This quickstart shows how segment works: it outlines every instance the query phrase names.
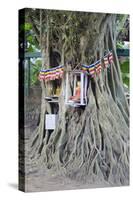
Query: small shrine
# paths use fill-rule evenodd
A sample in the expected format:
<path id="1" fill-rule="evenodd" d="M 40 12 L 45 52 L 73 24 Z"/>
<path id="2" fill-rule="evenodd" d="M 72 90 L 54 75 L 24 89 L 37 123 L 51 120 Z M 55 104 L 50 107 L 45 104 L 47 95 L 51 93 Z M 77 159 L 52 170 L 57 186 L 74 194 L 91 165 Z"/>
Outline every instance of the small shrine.
<path id="1" fill-rule="evenodd" d="M 46 96 L 44 98 L 50 103 L 58 103 L 58 97 L 60 96 L 61 88 L 61 80 L 63 76 L 64 67 L 62 65 L 57 67 L 47 69 L 45 70 L 41 70 L 39 75 L 39 79 L 45 81 L 46 84 L 47 82 L 47 87 Z"/>
<path id="2" fill-rule="evenodd" d="M 66 105 L 69 105 L 75 107 L 85 106 L 87 103 L 87 90 L 88 80 L 88 76 L 86 72 L 81 70 L 73 70 L 75 71 L 70 71 L 66 72 L 66 86 L 65 97 L 65 101 Z M 72 82 L 69 81 L 72 80 Z"/>

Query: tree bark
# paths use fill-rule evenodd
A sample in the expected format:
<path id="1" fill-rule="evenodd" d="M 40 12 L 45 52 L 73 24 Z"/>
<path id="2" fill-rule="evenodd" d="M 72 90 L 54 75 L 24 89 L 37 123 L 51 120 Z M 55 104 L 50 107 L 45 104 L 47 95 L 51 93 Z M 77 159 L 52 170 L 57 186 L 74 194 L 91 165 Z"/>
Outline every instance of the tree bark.
<path id="1" fill-rule="evenodd" d="M 37 159 L 44 162 L 48 169 L 52 168 L 58 173 L 64 174 L 72 179 L 93 183 L 97 182 L 106 183 L 104 182 L 114 185 L 125 185 L 129 183 L 129 107 L 124 92 L 119 63 L 116 52 L 115 40 L 116 40 L 114 31 L 115 27 L 116 15 L 106 14 L 95 14 L 91 13 L 88 17 L 86 31 L 82 30 L 83 34 L 78 44 L 78 48 L 74 50 L 73 46 L 66 47 L 68 43 L 67 42 L 62 42 L 59 50 L 61 53 L 61 62 L 65 67 L 65 69 L 76 67 L 76 60 L 80 60 L 81 63 L 88 64 L 97 60 L 104 56 L 105 51 L 112 50 L 114 58 L 114 60 L 109 69 L 105 69 L 95 78 L 91 78 L 87 90 L 87 94 L 88 104 L 84 107 L 74 108 L 65 104 L 64 96 L 66 84 L 65 79 L 65 73 L 62 82 L 62 91 L 59 100 L 59 116 L 57 125 L 48 142 L 47 141 L 47 132 L 45 129 L 45 113 L 51 113 L 51 108 L 44 98 L 46 96 L 46 92 L 48 85 L 41 81 L 42 93 L 41 118 L 39 126 L 35 132 L 34 137 L 31 143 L 31 158 L 34 162 Z M 49 15 L 47 18 L 47 25 L 48 29 L 45 42 L 42 45 L 42 51 L 43 59 L 45 67 L 50 65 L 50 32 Z M 72 65 L 68 65 L 68 61 L 71 61 Z M 71 48 L 71 52 L 67 53 L 69 48 Z"/>

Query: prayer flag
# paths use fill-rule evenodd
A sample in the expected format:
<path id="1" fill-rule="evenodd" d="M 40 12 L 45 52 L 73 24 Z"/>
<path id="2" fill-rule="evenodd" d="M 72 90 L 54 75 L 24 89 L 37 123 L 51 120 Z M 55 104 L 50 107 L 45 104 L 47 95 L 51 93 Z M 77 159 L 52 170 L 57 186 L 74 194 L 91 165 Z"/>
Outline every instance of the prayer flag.
<path id="1" fill-rule="evenodd" d="M 113 61 L 113 55 L 111 51 L 108 56 L 109 61 L 110 65 Z"/>
<path id="2" fill-rule="evenodd" d="M 49 81 L 50 80 L 54 80 L 60 78 L 62 78 L 63 74 L 63 70 L 64 70 L 63 66 L 60 66 L 56 67 L 44 70 L 41 70 L 39 74 L 39 79 L 42 80 Z"/>
<path id="3" fill-rule="evenodd" d="M 97 74 L 101 74 L 100 73 L 102 69 L 101 63 L 100 61 L 97 65 L 96 63 L 96 68 L 95 69 Z"/>
<path id="4" fill-rule="evenodd" d="M 96 71 L 95 70 L 95 66 L 94 66 L 90 68 L 89 69 L 89 73 L 91 77 L 95 77 Z"/>
<path id="5" fill-rule="evenodd" d="M 107 68 L 109 66 L 109 62 L 108 57 L 104 57 L 104 68 Z"/>

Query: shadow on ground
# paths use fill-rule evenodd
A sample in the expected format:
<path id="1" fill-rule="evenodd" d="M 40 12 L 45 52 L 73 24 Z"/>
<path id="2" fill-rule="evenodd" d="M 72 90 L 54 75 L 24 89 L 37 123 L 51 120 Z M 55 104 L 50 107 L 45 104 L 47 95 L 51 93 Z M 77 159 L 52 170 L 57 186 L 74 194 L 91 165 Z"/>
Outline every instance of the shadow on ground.
<path id="1" fill-rule="evenodd" d="M 8 186 L 16 190 L 18 190 L 18 184 L 16 183 L 8 183 Z"/>

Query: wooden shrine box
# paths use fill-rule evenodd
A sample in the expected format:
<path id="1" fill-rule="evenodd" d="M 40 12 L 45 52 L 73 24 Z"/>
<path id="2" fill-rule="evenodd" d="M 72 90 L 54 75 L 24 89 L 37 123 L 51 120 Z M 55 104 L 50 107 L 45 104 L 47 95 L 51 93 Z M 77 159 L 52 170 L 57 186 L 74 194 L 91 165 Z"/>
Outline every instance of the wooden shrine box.
<path id="1" fill-rule="evenodd" d="M 46 130 L 54 130 L 57 124 L 57 114 L 46 114 L 45 127 Z"/>
<path id="2" fill-rule="evenodd" d="M 65 103 L 68 105 L 72 105 L 70 106 L 76 107 L 85 106 L 87 103 L 87 96 L 86 92 L 87 94 L 88 78 L 88 74 L 85 72 L 81 70 L 73 70 L 75 71 L 70 71 L 66 73 L 66 84 L 65 99 Z M 71 100 L 71 97 L 74 97 L 76 94 L 76 89 L 77 81 L 79 82 L 80 80 L 80 97 L 77 101 Z M 73 76 L 72 90 L 70 93 L 70 76 Z"/>

